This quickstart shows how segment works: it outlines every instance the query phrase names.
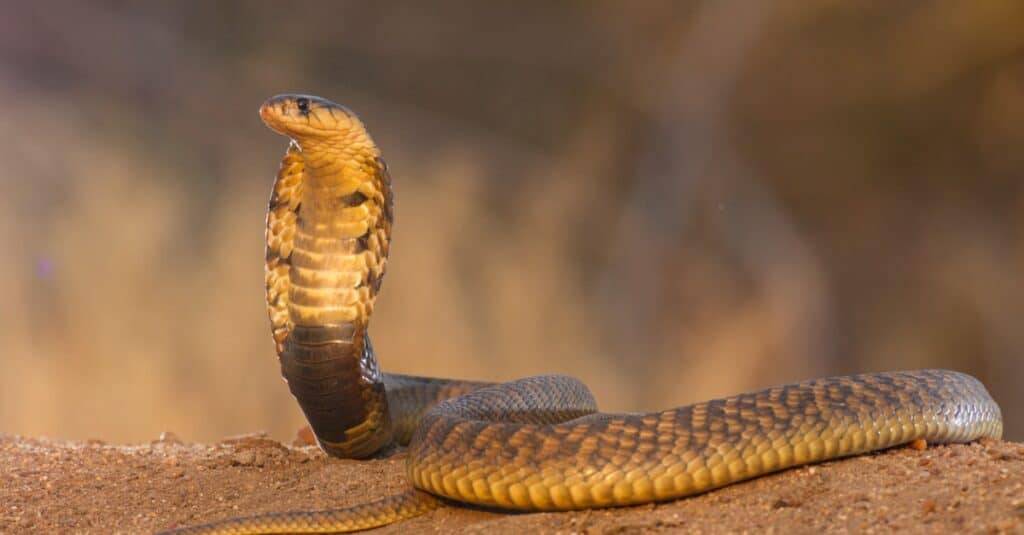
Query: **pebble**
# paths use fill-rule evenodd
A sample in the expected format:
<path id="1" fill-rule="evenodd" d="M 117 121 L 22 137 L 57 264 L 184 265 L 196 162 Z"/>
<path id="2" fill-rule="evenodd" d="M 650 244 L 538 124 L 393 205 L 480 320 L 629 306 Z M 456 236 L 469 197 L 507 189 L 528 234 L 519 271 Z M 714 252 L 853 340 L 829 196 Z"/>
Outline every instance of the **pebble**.
<path id="1" fill-rule="evenodd" d="M 171 431 L 163 431 L 159 436 L 156 442 L 166 444 L 183 444 L 182 440 L 174 433 Z"/>
<path id="2" fill-rule="evenodd" d="M 254 451 L 250 450 L 243 450 L 235 454 L 232 458 L 232 463 L 236 465 L 247 466 L 251 465 L 255 462 L 256 458 Z"/>

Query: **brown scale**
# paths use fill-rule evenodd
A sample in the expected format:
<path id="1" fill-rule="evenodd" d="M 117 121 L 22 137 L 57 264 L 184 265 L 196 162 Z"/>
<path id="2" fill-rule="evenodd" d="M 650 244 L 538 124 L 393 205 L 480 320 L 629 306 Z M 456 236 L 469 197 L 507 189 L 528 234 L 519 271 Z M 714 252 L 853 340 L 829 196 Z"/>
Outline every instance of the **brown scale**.
<path id="1" fill-rule="evenodd" d="M 367 529 L 425 513 L 440 504 L 435 495 L 472 504 L 515 510 L 562 510 L 635 504 L 679 498 L 799 465 L 915 442 L 960 442 L 1002 435 L 1000 411 L 981 383 L 968 375 L 942 370 L 881 373 L 817 379 L 648 414 L 599 414 L 592 395 L 578 380 L 561 376 L 534 377 L 498 385 L 380 373 L 366 330 L 386 267 L 392 218 L 390 179 L 378 149 L 354 114 L 341 106 L 316 97 L 283 94 L 265 102 L 260 115 L 271 129 L 292 138 L 275 182 L 267 216 L 266 295 L 273 336 L 284 375 L 324 450 L 334 456 L 366 457 L 393 443 L 408 444 L 408 475 L 414 489 L 369 504 L 329 511 L 275 513 L 227 520 L 180 530 L 191 533 L 341 532 Z"/>

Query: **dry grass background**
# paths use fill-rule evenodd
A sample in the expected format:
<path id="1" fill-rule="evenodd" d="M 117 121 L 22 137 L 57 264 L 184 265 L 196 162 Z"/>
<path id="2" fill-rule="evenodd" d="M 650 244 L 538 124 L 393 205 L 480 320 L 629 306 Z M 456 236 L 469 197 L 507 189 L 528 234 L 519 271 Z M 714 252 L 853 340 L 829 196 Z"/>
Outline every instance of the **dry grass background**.
<path id="1" fill-rule="evenodd" d="M 262 227 L 266 196 L 286 142 L 260 125 L 255 109 L 271 93 L 302 91 L 341 101 L 361 114 L 389 160 L 398 199 L 393 258 L 371 331 L 383 365 L 391 371 L 498 380 L 543 373 L 572 373 L 589 383 L 608 410 L 647 410 L 824 374 L 921 367 L 953 367 L 982 377 L 1004 409 L 1009 439 L 1024 440 L 1024 158 L 1024 5 L 1011 0 L 979 3 L 719 2 L 416 3 L 334 2 L 4 2 L 0 30 L 0 241 L 4 246 L 0 291 L 5 301 L 0 326 L 0 432 L 141 442 L 169 429 L 188 439 L 205 440 L 262 429 L 285 439 L 301 424 L 301 415 L 279 378 L 262 301 Z"/>

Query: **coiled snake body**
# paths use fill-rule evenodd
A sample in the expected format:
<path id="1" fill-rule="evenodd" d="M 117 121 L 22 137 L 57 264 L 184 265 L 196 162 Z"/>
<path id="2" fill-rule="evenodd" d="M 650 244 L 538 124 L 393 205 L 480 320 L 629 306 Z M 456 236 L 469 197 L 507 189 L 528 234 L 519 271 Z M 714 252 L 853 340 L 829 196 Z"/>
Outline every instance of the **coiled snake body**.
<path id="1" fill-rule="evenodd" d="M 266 298 L 282 372 L 324 451 L 338 457 L 367 457 L 391 443 L 409 444 L 408 475 L 415 489 L 366 505 L 329 511 L 275 513 L 232 519 L 181 530 L 196 533 L 338 532 L 366 529 L 421 514 L 439 505 L 436 495 L 460 502 L 515 510 L 565 510 L 635 504 L 675 499 L 794 466 L 890 447 L 920 439 L 936 442 L 961 442 L 1002 435 L 1001 411 L 978 380 L 960 373 L 941 370 L 880 373 L 812 380 L 648 414 L 600 414 L 587 387 L 571 377 L 542 376 L 496 385 L 380 373 L 366 330 L 387 262 L 392 214 L 390 179 L 378 149 L 355 114 L 340 105 L 312 96 L 282 95 L 270 98 L 259 111 L 267 126 L 292 139 L 275 182 L 267 218 Z"/>

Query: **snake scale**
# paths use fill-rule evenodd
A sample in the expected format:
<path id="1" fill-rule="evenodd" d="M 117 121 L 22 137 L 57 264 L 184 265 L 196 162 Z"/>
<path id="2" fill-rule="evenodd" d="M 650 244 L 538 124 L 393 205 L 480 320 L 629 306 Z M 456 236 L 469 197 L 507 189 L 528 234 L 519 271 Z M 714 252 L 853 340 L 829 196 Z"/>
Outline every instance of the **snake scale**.
<path id="1" fill-rule="evenodd" d="M 427 512 L 441 504 L 439 498 L 508 510 L 565 510 L 638 504 L 680 498 L 790 467 L 886 448 L 922 439 L 933 442 L 961 442 L 1002 435 L 1001 410 L 976 378 L 946 370 L 878 373 L 817 379 L 646 414 L 601 414 L 587 386 L 568 376 L 540 376 L 497 385 L 381 373 L 366 330 L 385 271 L 393 213 L 390 177 L 379 150 L 356 115 L 344 107 L 311 95 L 278 95 L 265 101 L 259 116 L 273 130 L 291 139 L 274 184 L 267 217 L 266 299 L 282 373 L 311 426 L 321 448 L 334 457 L 364 458 L 393 443 L 408 445 L 407 473 L 414 489 L 371 503 L 338 510 L 272 513 L 179 529 L 183 533 L 298 533 L 355 531 L 383 525 Z"/>

